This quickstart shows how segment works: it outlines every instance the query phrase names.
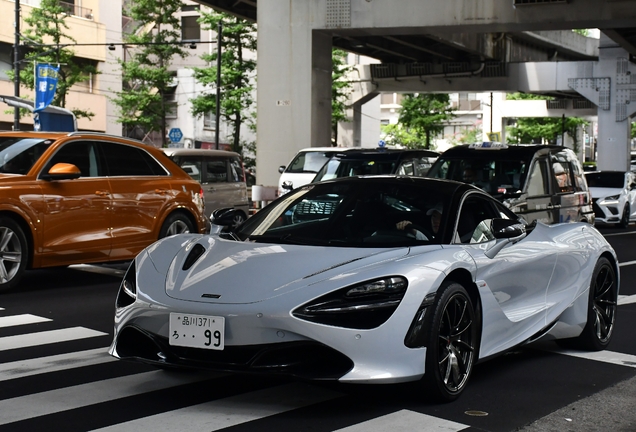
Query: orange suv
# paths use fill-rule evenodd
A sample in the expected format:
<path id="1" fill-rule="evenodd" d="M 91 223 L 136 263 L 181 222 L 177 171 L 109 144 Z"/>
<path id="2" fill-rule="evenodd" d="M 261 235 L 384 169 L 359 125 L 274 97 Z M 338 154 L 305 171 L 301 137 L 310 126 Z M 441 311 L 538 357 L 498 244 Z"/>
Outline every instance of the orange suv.
<path id="1" fill-rule="evenodd" d="M 85 263 L 98 263 L 131 260 L 144 248 L 162 237 L 185 232 L 205 233 L 209 231 L 209 222 L 204 211 L 203 191 L 200 185 L 158 149 L 130 139 L 94 133 L 0 132 L 0 290 L 10 289 L 17 286 L 26 269 Z"/>

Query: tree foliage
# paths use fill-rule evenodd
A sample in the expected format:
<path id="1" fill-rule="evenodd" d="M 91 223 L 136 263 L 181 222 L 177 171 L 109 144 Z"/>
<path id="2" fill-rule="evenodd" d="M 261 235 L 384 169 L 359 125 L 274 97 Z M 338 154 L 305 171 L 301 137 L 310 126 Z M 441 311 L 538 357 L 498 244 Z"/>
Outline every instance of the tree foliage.
<path id="1" fill-rule="evenodd" d="M 558 139 L 562 134 L 566 133 L 573 139 L 574 145 L 574 150 L 578 151 L 578 129 L 585 126 L 589 123 L 582 118 L 572 117 L 563 118 L 553 117 L 538 117 L 536 118 L 520 118 L 516 119 L 516 124 L 506 128 L 507 139 L 508 143 L 543 143 L 556 144 Z M 547 96 L 541 95 L 519 93 L 507 94 L 507 98 L 513 100 L 548 100 L 553 98 Z"/>
<path id="2" fill-rule="evenodd" d="M 174 107 L 166 102 L 166 97 L 174 87 L 174 76 L 169 67 L 175 56 L 185 57 L 186 53 L 181 44 L 180 20 L 176 14 L 182 5 L 181 0 L 135 0 L 127 14 L 139 24 L 135 32 L 124 36 L 124 42 L 132 47 L 124 59 L 119 59 L 122 73 L 122 90 L 111 99 L 118 108 L 118 121 L 124 125 L 127 136 L 134 128 L 139 127 L 146 133 L 156 131 L 161 133 L 163 147 L 167 146 L 166 116 Z"/>
<path id="3" fill-rule="evenodd" d="M 253 130 L 255 125 L 251 112 L 254 102 L 254 86 L 256 61 L 253 55 L 257 49 L 255 24 L 230 14 L 217 12 L 202 12 L 199 19 L 202 29 L 218 31 L 219 21 L 222 25 L 221 40 L 221 77 L 219 113 L 222 121 L 230 125 L 231 133 L 232 149 L 237 152 L 243 154 L 245 146 L 247 150 L 255 148 L 253 143 L 243 142 L 241 138 L 241 129 L 243 125 Z M 216 114 L 217 60 L 218 53 L 215 49 L 212 53 L 203 55 L 202 59 L 209 63 L 210 67 L 200 68 L 194 68 L 194 75 L 196 80 L 205 85 L 208 90 L 190 100 L 192 104 L 192 113 L 197 116 L 209 113 Z M 221 124 L 218 118 L 216 128 Z"/>
<path id="4" fill-rule="evenodd" d="M 349 122 L 346 111 L 350 95 L 352 91 L 352 84 L 347 78 L 354 67 L 347 63 L 347 52 L 334 48 L 332 51 L 332 111 L 331 119 L 332 135 L 333 142 L 337 145 L 338 139 L 338 122 Z"/>
<path id="5" fill-rule="evenodd" d="M 444 129 L 445 124 L 454 117 L 453 110 L 450 106 L 450 98 L 448 94 L 406 94 L 402 100 L 398 121 L 399 127 L 389 128 L 385 127 L 386 137 L 387 142 L 409 148 L 432 148 L 432 138 Z"/>
<path id="6" fill-rule="evenodd" d="M 34 70 L 36 63 L 59 65 L 57 88 L 52 105 L 66 108 L 66 98 L 72 86 L 76 84 L 89 81 L 92 74 L 98 74 L 96 66 L 90 61 L 76 57 L 74 51 L 67 47 L 77 41 L 66 33 L 69 27 L 66 21 L 68 14 L 68 8 L 63 6 L 59 0 L 41 0 L 40 7 L 33 7 L 30 14 L 23 19 L 28 27 L 23 30 L 23 41 L 28 48 L 20 72 L 20 83 L 30 90 L 34 90 L 35 84 Z M 79 118 L 92 118 L 94 113 L 76 108 L 68 108 Z M 14 71 L 7 71 L 10 78 L 15 79 Z"/>

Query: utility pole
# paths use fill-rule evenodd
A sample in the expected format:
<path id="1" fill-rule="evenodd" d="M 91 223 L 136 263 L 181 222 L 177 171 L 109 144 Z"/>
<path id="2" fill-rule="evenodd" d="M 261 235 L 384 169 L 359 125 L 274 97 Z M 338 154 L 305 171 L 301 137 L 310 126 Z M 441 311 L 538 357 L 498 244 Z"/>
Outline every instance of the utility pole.
<path id="1" fill-rule="evenodd" d="M 216 89 L 216 107 L 215 114 L 216 118 L 215 135 L 215 147 L 218 151 L 219 147 L 220 118 L 221 85 L 221 65 L 222 43 L 222 22 L 223 21 L 219 20 L 217 32 L 217 66 Z"/>
<path id="2" fill-rule="evenodd" d="M 20 60 L 19 56 L 20 36 L 20 0 L 15 0 L 15 21 L 14 25 L 15 29 L 14 54 L 14 95 L 17 99 L 20 95 Z M 14 107 L 14 131 L 20 131 L 20 113 L 18 107 Z"/>

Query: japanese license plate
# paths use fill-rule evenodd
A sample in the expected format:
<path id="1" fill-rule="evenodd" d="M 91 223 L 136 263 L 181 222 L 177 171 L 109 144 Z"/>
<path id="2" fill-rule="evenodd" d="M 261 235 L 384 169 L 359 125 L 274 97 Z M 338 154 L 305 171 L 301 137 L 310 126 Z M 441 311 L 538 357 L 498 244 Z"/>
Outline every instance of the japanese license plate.
<path id="1" fill-rule="evenodd" d="M 176 313 L 170 313 L 169 329 L 170 333 L 169 340 L 170 345 L 177 346 L 219 350 L 224 350 L 224 317 L 186 314 Z"/>

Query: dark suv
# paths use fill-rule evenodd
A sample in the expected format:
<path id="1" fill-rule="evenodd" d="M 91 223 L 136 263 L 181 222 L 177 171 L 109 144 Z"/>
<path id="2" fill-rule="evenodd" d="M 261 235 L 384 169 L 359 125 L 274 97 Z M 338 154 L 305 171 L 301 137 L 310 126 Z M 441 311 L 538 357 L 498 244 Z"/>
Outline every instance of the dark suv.
<path id="1" fill-rule="evenodd" d="M 573 151 L 565 147 L 548 145 L 512 145 L 487 142 L 458 146 L 449 149 L 440 156 L 428 172 L 429 177 L 455 180 L 474 184 L 501 201 L 516 213 L 523 216 L 528 222 L 536 220 L 549 224 L 564 222 L 582 222 L 594 223 L 594 215 L 591 198 L 581 164 Z"/>
<path id="2" fill-rule="evenodd" d="M 361 149 L 354 150 L 350 149 L 345 152 L 336 153 L 326 162 L 313 179 L 312 183 L 329 179 L 359 175 L 375 175 L 392 174 L 418 176 L 425 176 L 432 164 L 440 154 L 429 150 L 401 149 L 371 148 Z"/>

